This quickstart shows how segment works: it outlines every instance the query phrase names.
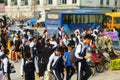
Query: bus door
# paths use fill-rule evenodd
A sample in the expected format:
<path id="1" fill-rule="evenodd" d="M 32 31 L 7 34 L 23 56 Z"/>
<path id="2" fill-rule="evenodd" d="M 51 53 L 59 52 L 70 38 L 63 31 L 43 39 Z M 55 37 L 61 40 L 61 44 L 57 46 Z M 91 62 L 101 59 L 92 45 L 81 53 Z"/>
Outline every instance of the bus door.
<path id="1" fill-rule="evenodd" d="M 111 31 L 113 28 L 113 18 L 110 16 L 106 16 L 107 20 L 107 26 Z"/>

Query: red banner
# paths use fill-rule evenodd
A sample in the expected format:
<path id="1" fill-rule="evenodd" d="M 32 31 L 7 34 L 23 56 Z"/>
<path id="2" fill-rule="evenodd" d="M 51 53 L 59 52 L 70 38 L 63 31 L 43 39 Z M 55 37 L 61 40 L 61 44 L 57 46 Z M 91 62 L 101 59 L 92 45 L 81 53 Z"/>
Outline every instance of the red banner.
<path id="1" fill-rule="evenodd" d="M 4 3 L 0 3 L 0 13 L 4 13 L 5 11 L 5 4 Z"/>

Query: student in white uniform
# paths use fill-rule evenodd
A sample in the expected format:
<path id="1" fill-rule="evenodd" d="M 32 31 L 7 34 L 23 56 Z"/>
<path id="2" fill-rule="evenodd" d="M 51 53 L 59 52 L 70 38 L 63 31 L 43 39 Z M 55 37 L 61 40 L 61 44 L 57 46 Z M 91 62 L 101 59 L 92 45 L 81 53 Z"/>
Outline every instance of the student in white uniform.
<path id="1" fill-rule="evenodd" d="M 3 80 L 11 80 L 10 73 L 10 64 L 9 66 L 10 62 L 8 57 L 9 53 L 9 50 L 7 48 L 4 52 L 4 54 L 2 56 L 3 61 L 2 59 L 2 64 L 3 76 Z"/>
<path id="2" fill-rule="evenodd" d="M 92 38 L 93 37 L 89 34 L 88 34 L 84 36 L 83 42 L 80 42 L 77 46 L 75 52 L 75 56 L 78 60 L 77 65 L 77 80 L 88 80 L 88 79 L 91 75 L 92 74 L 89 66 L 86 61 L 86 58 L 88 58 L 88 56 L 86 56 L 86 47 L 87 49 L 86 45 L 87 45 L 91 42 Z M 85 72 L 85 76 L 84 73 L 83 72 Z"/>

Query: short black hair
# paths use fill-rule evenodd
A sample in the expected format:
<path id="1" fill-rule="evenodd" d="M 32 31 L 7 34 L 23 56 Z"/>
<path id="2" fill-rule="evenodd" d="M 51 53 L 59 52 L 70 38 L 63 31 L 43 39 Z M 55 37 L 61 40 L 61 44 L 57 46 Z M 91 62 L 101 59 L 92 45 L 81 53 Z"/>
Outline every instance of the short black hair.
<path id="1" fill-rule="evenodd" d="M 90 34 L 86 34 L 84 37 L 84 39 L 93 39 L 93 36 Z"/>
<path id="2" fill-rule="evenodd" d="M 25 53 L 25 58 L 31 58 L 31 53 L 29 51 Z"/>
<path id="3" fill-rule="evenodd" d="M 73 47 L 73 45 L 74 44 L 70 43 L 66 46 L 71 47 Z"/>
<path id="4" fill-rule="evenodd" d="M 58 51 L 62 53 L 64 52 L 64 48 L 62 46 L 58 46 L 56 49 L 56 51 Z"/>
<path id="5" fill-rule="evenodd" d="M 9 50 L 7 49 L 5 49 L 4 54 L 8 54 L 9 52 Z"/>

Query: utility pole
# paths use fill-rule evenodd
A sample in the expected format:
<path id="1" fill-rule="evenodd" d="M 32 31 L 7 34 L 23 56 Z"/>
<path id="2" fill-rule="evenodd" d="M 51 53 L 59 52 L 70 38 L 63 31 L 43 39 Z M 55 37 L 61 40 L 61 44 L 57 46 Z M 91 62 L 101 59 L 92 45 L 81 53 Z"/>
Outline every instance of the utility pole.
<path id="1" fill-rule="evenodd" d="M 35 11 L 36 5 L 36 0 L 33 0 L 33 8 L 34 12 L 33 10 L 34 17 L 35 19 L 35 13 L 36 9 Z"/>

